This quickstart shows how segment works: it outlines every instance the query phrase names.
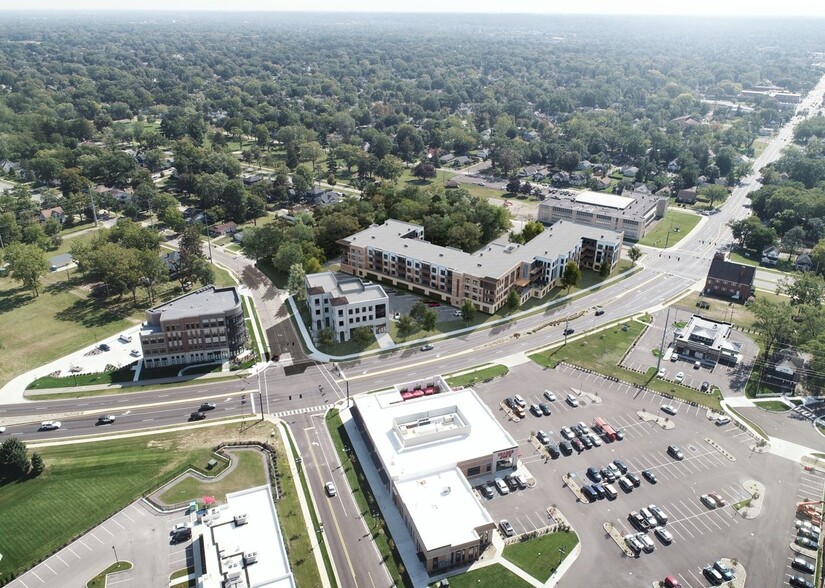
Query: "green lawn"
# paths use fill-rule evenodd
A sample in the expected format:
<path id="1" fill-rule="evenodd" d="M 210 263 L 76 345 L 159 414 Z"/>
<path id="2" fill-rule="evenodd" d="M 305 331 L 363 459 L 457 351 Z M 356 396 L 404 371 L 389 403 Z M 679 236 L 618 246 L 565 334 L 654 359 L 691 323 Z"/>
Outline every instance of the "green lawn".
<path id="1" fill-rule="evenodd" d="M 377 546 L 393 582 L 397 586 L 409 586 L 411 583 L 399 554 L 390 535 L 388 527 L 382 517 L 373 517 L 373 512 L 379 509 L 364 473 L 351 445 L 346 431 L 337 410 L 330 410 L 326 415 L 327 426 L 346 475 L 349 485 L 352 489 L 360 515 L 371 532 L 373 540 Z M 488 584 L 492 586 L 515 586 L 515 584 Z M 352 458 L 344 451 L 347 446 Z"/>
<path id="2" fill-rule="evenodd" d="M 757 254 L 754 250 L 750 250 L 738 247 L 734 247 L 729 253 L 729 257 L 730 261 L 746 265 L 758 267 L 760 266 L 761 255 Z M 783 258 L 777 262 L 776 268 L 761 267 L 761 269 L 767 271 L 774 271 L 780 273 L 786 273 L 796 271 L 793 264 L 789 259 Z"/>
<path id="3" fill-rule="evenodd" d="M 449 580 L 451 588 L 531 588 L 531 585 L 509 570 L 500 564 L 495 564 L 450 577 Z"/>
<path id="4" fill-rule="evenodd" d="M 701 296 L 697 293 L 692 293 L 679 301 L 675 306 L 680 310 L 685 310 L 691 313 L 701 314 L 702 317 L 718 321 L 729 322 L 743 329 L 748 329 L 752 327 L 755 318 L 749 308 L 743 304 L 735 301 L 708 296 Z M 759 291 L 756 297 L 779 301 L 787 301 L 788 298 L 768 292 Z M 700 309 L 697 305 L 700 301 L 709 305 L 707 309 Z"/>
<path id="5" fill-rule="evenodd" d="M 540 536 L 523 542 L 511 544 L 506 546 L 503 553 L 504 557 L 541 582 L 546 582 L 557 567 L 579 542 L 576 533 L 571 531 L 561 531 Z M 559 549 L 565 550 L 561 559 Z"/>
<path id="6" fill-rule="evenodd" d="M 628 348 L 632 345 L 644 326 L 635 321 L 628 321 L 626 331 L 620 326 L 615 326 L 569 342 L 547 351 L 531 355 L 530 359 L 543 367 L 554 368 L 562 361 L 634 384 L 641 385 L 656 391 L 669 394 L 675 397 L 717 410 L 721 410 L 719 393 L 706 394 L 681 385 L 655 378 L 656 370 L 652 366 L 645 375 L 617 365 Z M 651 364 L 656 363 L 651 358 Z"/>
<path id="7" fill-rule="evenodd" d="M 767 401 L 760 401 L 755 403 L 758 407 L 769 411 L 776 412 L 787 412 L 791 408 L 781 401 L 769 400 Z"/>
<path id="8" fill-rule="evenodd" d="M 486 379 L 492 378 L 508 374 L 509 370 L 505 365 L 494 364 L 494 365 L 475 369 L 471 372 L 458 376 L 446 377 L 446 381 L 450 387 L 471 386 Z"/>
<path id="9" fill-rule="evenodd" d="M 106 577 L 109 574 L 128 570 L 133 567 L 132 563 L 125 561 L 121 561 L 111 565 L 93 578 L 86 584 L 86 588 L 105 588 L 107 584 Z"/>
<path id="10" fill-rule="evenodd" d="M 263 485 L 267 482 L 267 476 L 262 454 L 256 450 L 241 450 L 231 453 L 231 460 L 236 463 L 233 470 L 218 480 L 210 481 L 203 481 L 190 477 L 186 477 L 165 491 L 159 498 L 167 504 L 172 504 L 197 500 L 205 496 L 213 496 L 219 504 L 226 502 L 226 494 L 247 488 Z"/>
<path id="11" fill-rule="evenodd" d="M 103 384 L 109 384 L 129 382 L 133 381 L 134 372 L 131 368 L 135 364 L 131 364 L 122 368 L 101 373 L 69 375 L 68 373 L 59 377 L 46 376 L 38 378 L 27 386 L 26 390 L 37 389 L 72 387 Z"/>
<path id="12" fill-rule="evenodd" d="M 0 484 L 0 542 L 0 578 L 16 573 L 41 559 L 124 507 L 143 494 L 156 488 L 187 467 L 202 469 L 211 458 L 213 446 L 223 439 L 231 440 L 240 438 L 239 423 L 190 430 L 184 433 L 160 434 L 154 437 L 139 437 L 45 448 L 40 450 L 47 469 L 39 477 L 21 482 Z M 268 439 L 271 425 L 255 423 L 244 425 L 243 439 Z"/>
<path id="13" fill-rule="evenodd" d="M 702 217 L 696 214 L 675 210 L 669 208 L 663 218 L 658 221 L 654 228 L 645 235 L 638 243 L 641 245 L 662 248 L 674 246 L 698 224 Z"/>
<path id="14" fill-rule="evenodd" d="M 731 407 L 728 407 L 728 411 L 729 410 L 736 415 L 739 419 L 743 421 L 751 427 L 756 433 L 760 435 L 765 439 L 769 439 L 768 435 L 765 432 L 761 427 L 754 422 L 743 415 L 738 411 Z"/>

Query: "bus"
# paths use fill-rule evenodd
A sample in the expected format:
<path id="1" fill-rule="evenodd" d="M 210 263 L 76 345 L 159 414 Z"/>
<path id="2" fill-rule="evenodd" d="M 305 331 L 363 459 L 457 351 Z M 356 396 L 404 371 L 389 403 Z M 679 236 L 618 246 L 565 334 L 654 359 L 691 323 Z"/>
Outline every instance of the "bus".
<path id="1" fill-rule="evenodd" d="M 594 418 L 593 426 L 595 430 L 599 433 L 609 442 L 613 442 L 616 438 L 616 434 L 614 429 L 605 421 L 600 417 Z"/>

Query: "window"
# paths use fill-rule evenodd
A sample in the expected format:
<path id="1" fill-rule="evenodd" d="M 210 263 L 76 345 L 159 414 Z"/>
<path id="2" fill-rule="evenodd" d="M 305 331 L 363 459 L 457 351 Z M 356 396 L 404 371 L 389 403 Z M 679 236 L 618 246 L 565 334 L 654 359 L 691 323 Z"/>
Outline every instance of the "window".
<path id="1" fill-rule="evenodd" d="M 474 467 L 468 468 L 467 472 L 467 476 L 470 477 L 480 474 L 480 466 L 476 466 Z"/>

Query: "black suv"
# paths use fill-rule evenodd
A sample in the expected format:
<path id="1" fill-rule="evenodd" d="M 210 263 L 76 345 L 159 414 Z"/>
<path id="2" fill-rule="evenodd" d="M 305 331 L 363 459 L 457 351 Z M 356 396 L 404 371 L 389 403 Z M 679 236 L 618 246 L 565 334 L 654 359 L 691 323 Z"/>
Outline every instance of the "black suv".
<path id="1" fill-rule="evenodd" d="M 206 418 L 206 414 L 203 412 L 197 411 L 199 412 L 194 412 L 190 414 L 189 420 L 192 421 L 202 420 Z"/>
<path id="2" fill-rule="evenodd" d="M 174 543 L 179 543 L 184 541 L 188 541 L 192 536 L 192 528 L 183 528 L 185 529 L 180 529 L 173 534 L 172 541 Z"/>

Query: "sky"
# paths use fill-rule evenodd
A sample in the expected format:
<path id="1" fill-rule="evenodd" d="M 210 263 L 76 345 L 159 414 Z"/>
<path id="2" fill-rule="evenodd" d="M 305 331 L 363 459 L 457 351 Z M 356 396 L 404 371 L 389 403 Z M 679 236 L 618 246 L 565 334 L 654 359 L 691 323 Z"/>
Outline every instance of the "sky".
<path id="1" fill-rule="evenodd" d="M 0 0 L 0 10 L 151 10 L 194 11 L 198 10 L 221 11 L 287 11 L 310 12 L 324 11 L 371 12 L 418 12 L 425 13 L 448 12 L 466 13 L 629 14 L 677 14 L 735 16 L 825 16 L 825 3 L 820 0 L 691 0 L 684 1 L 662 0 L 407 0 L 403 2 L 396 0 L 142 0 L 138 2 L 118 0 L 28 0 L 22 3 L 18 0 Z"/>

